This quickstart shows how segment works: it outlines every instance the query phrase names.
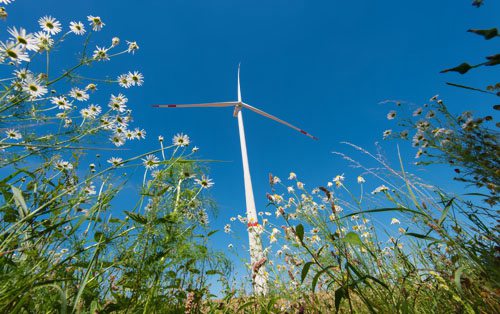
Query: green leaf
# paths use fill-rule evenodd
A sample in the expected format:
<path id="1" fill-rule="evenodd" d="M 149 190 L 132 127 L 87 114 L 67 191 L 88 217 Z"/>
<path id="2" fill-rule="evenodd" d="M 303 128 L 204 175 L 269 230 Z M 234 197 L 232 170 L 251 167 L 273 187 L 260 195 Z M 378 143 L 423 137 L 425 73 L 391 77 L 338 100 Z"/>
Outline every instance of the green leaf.
<path id="1" fill-rule="evenodd" d="M 486 64 L 486 66 L 492 66 L 500 64 L 500 54 L 495 54 L 497 55 L 494 55 L 486 57 L 489 61 Z"/>
<path id="2" fill-rule="evenodd" d="M 336 312 L 338 313 L 341 301 L 346 296 L 347 288 L 344 286 L 341 287 L 335 291 L 335 304 Z"/>
<path id="3" fill-rule="evenodd" d="M 327 266 L 327 267 L 321 270 L 317 273 L 316 274 L 313 278 L 312 283 L 312 290 L 313 294 L 315 292 L 315 288 L 317 284 L 317 282 L 320 276 L 324 273 L 330 268 L 335 267 L 333 266 Z"/>
<path id="4" fill-rule="evenodd" d="M 11 185 L 11 187 L 10 185 L 12 191 L 14 200 L 19 209 L 20 214 L 21 218 L 23 218 L 29 214 L 28 208 L 24 198 L 20 189 Z"/>
<path id="5" fill-rule="evenodd" d="M 363 245 L 363 244 L 358 234 L 353 232 L 350 232 L 346 234 L 344 238 L 341 239 L 343 242 L 354 245 Z"/>
<path id="6" fill-rule="evenodd" d="M 210 275 L 221 274 L 221 272 L 217 270 L 208 270 L 204 273 L 206 273 L 206 275 Z"/>
<path id="7" fill-rule="evenodd" d="M 300 224 L 296 226 L 295 229 L 296 234 L 302 244 L 303 241 L 304 233 L 304 228 L 302 224 Z"/>
<path id="8" fill-rule="evenodd" d="M 493 38 L 499 36 L 499 34 L 497 28 L 493 28 L 485 30 L 477 29 L 469 29 L 468 32 L 474 33 L 478 35 L 483 36 L 485 40 L 488 40 Z"/>
<path id="9" fill-rule="evenodd" d="M 309 262 L 305 263 L 302 269 L 301 276 L 301 282 L 303 283 L 306 277 L 311 265 L 315 263 L 312 262 Z"/>
<path id="10" fill-rule="evenodd" d="M 409 232 L 410 233 L 405 233 L 405 235 L 415 237 L 421 239 L 433 241 L 439 242 L 443 242 L 441 240 L 425 235 Z"/>
<path id="11" fill-rule="evenodd" d="M 457 72 L 461 74 L 465 74 L 466 73 L 471 69 L 474 67 L 472 66 L 467 63 L 463 63 L 453 68 L 446 69 L 441 71 L 440 73 L 453 72 Z"/>
<path id="12" fill-rule="evenodd" d="M 448 212 L 451 207 L 452 204 L 454 200 L 454 198 L 452 198 L 447 204 L 443 210 L 442 213 L 441 217 L 438 222 L 438 226 L 441 226 L 445 219 L 446 219 Z"/>
<path id="13" fill-rule="evenodd" d="M 395 208 L 381 208 L 356 212 L 351 213 L 341 217 L 340 219 L 344 219 L 352 216 L 370 213 L 385 212 L 395 211 L 412 213 L 418 215 L 427 216 L 423 213 L 418 211 L 403 207 L 397 207 Z"/>
<path id="14" fill-rule="evenodd" d="M 212 230 L 214 231 L 210 231 L 207 235 L 207 237 L 209 237 L 214 234 L 218 232 L 220 230 Z"/>
<path id="15" fill-rule="evenodd" d="M 250 307 L 250 306 L 255 304 L 255 301 L 250 301 L 246 303 L 239 307 L 237 312 L 241 312 L 241 310 L 246 309 L 244 308 Z"/>
<path id="16" fill-rule="evenodd" d="M 147 223 L 147 219 L 143 216 L 139 214 L 130 212 L 129 211 L 125 211 L 125 212 L 127 215 L 129 217 L 134 221 L 141 224 L 145 224 Z"/>

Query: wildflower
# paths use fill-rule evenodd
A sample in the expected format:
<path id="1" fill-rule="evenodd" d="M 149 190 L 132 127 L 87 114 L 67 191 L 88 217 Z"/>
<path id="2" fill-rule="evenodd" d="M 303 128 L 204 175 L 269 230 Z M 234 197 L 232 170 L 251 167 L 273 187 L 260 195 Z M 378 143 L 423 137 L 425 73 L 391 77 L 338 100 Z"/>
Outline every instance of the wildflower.
<path id="1" fill-rule="evenodd" d="M 332 187 L 333 185 L 333 183 L 329 181 L 327 183 L 327 187 Z"/>
<path id="2" fill-rule="evenodd" d="M 207 189 L 213 186 L 214 184 L 212 180 L 208 176 L 202 175 L 201 179 L 195 179 L 195 182 L 203 188 L 205 188 Z"/>
<path id="3" fill-rule="evenodd" d="M 230 217 L 230 221 L 234 222 L 236 219 L 236 217 Z"/>
<path id="4" fill-rule="evenodd" d="M 366 238 L 370 237 L 372 235 L 368 232 L 366 231 L 362 233 L 361 236 L 361 237 Z"/>
<path id="5" fill-rule="evenodd" d="M 29 78 L 23 82 L 23 91 L 29 94 L 33 99 L 42 96 L 47 93 L 47 89 L 46 86 L 41 85 L 39 81 L 33 78 Z"/>
<path id="6" fill-rule="evenodd" d="M 295 180 L 297 177 L 295 173 L 294 172 L 290 172 L 288 179 L 291 180 Z"/>
<path id="7" fill-rule="evenodd" d="M 111 109 L 122 113 L 125 112 L 127 107 L 126 106 L 125 102 L 121 101 L 113 100 L 113 96 L 114 97 L 112 94 L 112 99 L 109 103 L 108 105 Z"/>
<path id="8" fill-rule="evenodd" d="M 143 129 L 135 128 L 134 130 L 134 134 L 137 139 L 145 139 L 146 137 L 146 131 Z"/>
<path id="9" fill-rule="evenodd" d="M 95 186 L 93 185 L 89 185 L 84 188 L 84 193 L 88 195 L 95 195 L 96 193 Z"/>
<path id="10" fill-rule="evenodd" d="M 26 69 L 21 69 L 19 70 L 15 70 L 14 73 L 15 77 L 22 81 L 33 77 L 33 73 L 30 71 Z"/>
<path id="11" fill-rule="evenodd" d="M 406 139 L 408 138 L 408 134 L 409 134 L 408 130 L 402 130 L 404 131 L 400 132 L 400 136 L 402 139 Z"/>
<path id="12" fill-rule="evenodd" d="M 190 144 L 190 140 L 188 136 L 182 133 L 178 133 L 180 134 L 176 134 L 173 138 L 173 144 L 176 146 L 184 147 L 189 145 Z"/>
<path id="13" fill-rule="evenodd" d="M 86 91 L 91 90 L 89 91 L 95 92 L 97 89 L 97 85 L 93 83 L 91 83 L 87 85 L 85 89 Z"/>
<path id="14" fill-rule="evenodd" d="M 345 177 L 343 175 L 342 173 L 342 175 L 338 175 L 333 179 L 333 183 L 334 181 L 337 187 L 343 186 L 342 185 L 342 181 L 344 181 Z"/>
<path id="15" fill-rule="evenodd" d="M 141 86 L 142 85 L 144 81 L 144 77 L 140 72 L 136 71 L 132 72 L 134 73 L 130 72 L 129 72 L 127 76 L 130 78 L 128 79 L 132 82 L 132 86 L 133 85 Z"/>
<path id="16" fill-rule="evenodd" d="M 129 53 L 130 53 L 134 54 L 136 50 L 139 50 L 139 46 L 138 45 L 135 41 L 133 42 L 127 41 L 128 46 L 127 51 Z"/>
<path id="17" fill-rule="evenodd" d="M 400 224 L 400 221 L 396 218 L 392 218 L 391 221 L 391 225 L 396 224 Z"/>
<path id="18" fill-rule="evenodd" d="M 230 224 L 226 224 L 224 227 L 224 232 L 226 233 L 230 233 L 231 231 L 231 226 Z"/>
<path id="19" fill-rule="evenodd" d="M 387 114 L 387 119 L 389 120 L 393 120 L 396 116 L 396 111 L 393 110 L 391 111 Z"/>
<path id="20" fill-rule="evenodd" d="M 10 41 L 6 41 L 8 42 L 0 42 L 0 58 L 3 59 L 4 55 L 11 59 L 14 63 L 18 64 L 22 62 L 22 61 L 29 62 L 30 60 L 29 56 L 28 55 L 25 51 L 24 49 L 23 49 L 14 42 Z"/>
<path id="21" fill-rule="evenodd" d="M 76 35 L 81 35 L 85 34 L 86 31 L 83 23 L 79 21 L 80 22 L 76 22 L 72 21 L 71 23 L 70 21 L 70 31 Z"/>
<path id="22" fill-rule="evenodd" d="M 432 110 L 431 110 L 426 114 L 426 118 L 429 119 L 436 117 L 435 116 L 435 112 Z"/>
<path id="23" fill-rule="evenodd" d="M 294 188 L 291 186 L 287 187 L 287 189 L 288 193 L 292 193 L 295 192 Z"/>
<path id="24" fill-rule="evenodd" d="M 418 146 L 422 140 L 426 139 L 425 138 L 422 132 L 420 131 L 418 132 L 414 135 L 414 136 L 412 140 L 412 145 L 414 146 Z"/>
<path id="25" fill-rule="evenodd" d="M 416 154 L 415 157 L 417 159 L 423 154 L 423 150 L 421 149 L 419 149 Z"/>
<path id="26" fill-rule="evenodd" d="M 112 47 L 115 47 L 119 45 L 120 43 L 120 39 L 117 37 L 113 37 L 112 40 Z"/>
<path id="27" fill-rule="evenodd" d="M 89 96 L 87 92 L 81 89 L 75 87 L 73 88 L 72 88 L 69 94 L 71 97 L 79 101 L 85 101 L 89 99 Z"/>
<path id="28" fill-rule="evenodd" d="M 228 249 L 232 249 L 233 248 L 233 244 L 228 244 Z"/>
<path id="29" fill-rule="evenodd" d="M 273 182 L 271 183 L 276 184 L 281 182 L 281 179 L 279 177 L 275 176 L 273 176 Z"/>
<path id="30" fill-rule="evenodd" d="M 5 131 L 7 138 L 11 139 L 18 140 L 22 138 L 22 136 L 19 131 L 18 131 L 14 129 L 9 129 Z"/>
<path id="31" fill-rule="evenodd" d="M 114 135 L 110 137 L 111 142 L 116 146 L 119 147 L 125 144 L 125 137 L 119 134 L 114 134 Z"/>
<path id="32" fill-rule="evenodd" d="M 297 187 L 300 189 L 304 189 L 304 186 L 305 184 L 299 181 L 297 183 Z"/>
<path id="33" fill-rule="evenodd" d="M 422 112 L 423 111 L 421 107 L 417 108 L 413 113 L 414 118 L 415 116 L 419 116 Z"/>
<path id="34" fill-rule="evenodd" d="M 192 149 L 193 154 L 194 153 L 198 151 L 200 149 L 196 146 L 195 145 Z"/>
<path id="35" fill-rule="evenodd" d="M 73 166 L 70 162 L 62 160 L 60 160 L 55 163 L 55 168 L 58 170 L 63 171 L 68 170 L 72 170 L 73 168 Z"/>
<path id="36" fill-rule="evenodd" d="M 9 4 L 15 0 L 0 0 L 0 3 L 5 4 Z"/>
<path id="37" fill-rule="evenodd" d="M 13 27 L 8 29 L 9 34 L 11 34 L 20 48 L 25 49 L 32 51 L 37 51 L 39 50 L 38 43 L 38 39 L 32 34 L 27 33 L 25 29 L 23 28 L 16 29 L 16 27 Z"/>
<path id="38" fill-rule="evenodd" d="M 383 132 L 383 139 L 385 139 L 391 135 L 392 134 L 392 130 L 390 129 L 386 130 Z"/>
<path id="39" fill-rule="evenodd" d="M 130 77 L 126 74 L 122 74 L 117 77 L 117 80 L 120 86 L 126 88 L 128 88 L 132 86 L 133 84 L 133 82 Z"/>
<path id="40" fill-rule="evenodd" d="M 41 31 L 38 32 L 34 34 L 34 35 L 38 42 L 38 46 L 39 50 L 49 50 L 52 46 L 54 44 L 54 40 L 51 37 L 49 33 Z"/>
<path id="41" fill-rule="evenodd" d="M 432 99 L 431 97 L 429 101 L 431 101 L 432 102 L 437 100 L 439 96 L 440 95 L 436 95 L 432 97 Z"/>
<path id="42" fill-rule="evenodd" d="M 63 110 L 67 110 L 71 109 L 71 103 L 68 102 L 65 96 L 62 96 L 58 97 L 52 97 L 51 99 L 51 103 L 57 105 L 59 109 Z"/>
<path id="43" fill-rule="evenodd" d="M 143 163 L 143 164 L 146 168 L 146 169 L 150 170 L 158 167 L 159 163 L 160 160 L 155 155 L 151 154 L 150 154 L 146 156 L 146 157 L 142 159 Z"/>
<path id="44" fill-rule="evenodd" d="M 41 18 L 40 18 L 38 22 L 43 31 L 44 31 L 51 35 L 54 35 L 58 33 L 62 30 L 61 27 L 61 23 L 54 18 L 50 16 L 46 16 Z"/>
<path id="45" fill-rule="evenodd" d="M 112 164 L 112 166 L 116 167 L 122 165 L 123 161 L 123 159 L 118 157 L 112 157 L 106 161 L 111 164 Z"/>
<path id="46" fill-rule="evenodd" d="M 357 182 L 360 184 L 365 183 L 366 182 L 364 178 L 362 176 L 358 176 L 357 178 Z"/>
<path id="47" fill-rule="evenodd" d="M 94 50 L 93 55 L 93 59 L 97 61 L 106 61 L 110 60 L 110 59 L 107 53 L 108 50 L 107 49 L 96 46 L 96 50 Z"/>
<path id="48" fill-rule="evenodd" d="M 378 187 L 373 191 L 370 193 L 373 194 L 373 195 L 381 192 L 387 191 L 389 190 L 388 187 L 384 186 L 386 185 L 382 185 Z"/>
<path id="49" fill-rule="evenodd" d="M 351 221 L 352 219 L 353 221 L 359 219 L 359 215 L 352 215 L 351 217 Z M 359 226 L 354 226 L 353 225 L 353 230 L 354 228 L 355 227 L 357 228 Z"/>
<path id="50" fill-rule="evenodd" d="M 89 21 L 91 26 L 94 31 L 100 31 L 105 25 L 102 21 L 100 17 L 96 16 L 89 15 L 88 17 L 87 15 L 87 20 Z"/>
<path id="51" fill-rule="evenodd" d="M 405 234 L 406 232 L 406 230 L 405 229 L 400 227 L 399 229 L 398 227 L 398 232 L 402 234 Z"/>

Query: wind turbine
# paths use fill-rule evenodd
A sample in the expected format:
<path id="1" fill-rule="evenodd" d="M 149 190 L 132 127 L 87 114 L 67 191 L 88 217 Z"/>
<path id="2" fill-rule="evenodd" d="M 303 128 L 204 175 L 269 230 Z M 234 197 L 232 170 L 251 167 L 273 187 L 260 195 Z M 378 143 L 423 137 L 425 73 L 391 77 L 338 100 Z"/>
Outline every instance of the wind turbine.
<path id="1" fill-rule="evenodd" d="M 303 130 L 291 124 L 250 105 L 247 104 L 242 101 L 240 83 L 240 66 L 238 66 L 238 88 L 237 93 L 238 97 L 238 101 L 191 104 L 167 104 L 153 105 L 153 107 L 160 108 L 194 108 L 198 107 L 202 108 L 211 107 L 234 107 L 233 117 L 237 117 L 238 122 L 243 168 L 246 205 L 247 223 L 249 237 L 249 241 L 252 275 L 252 281 L 254 293 L 264 295 L 268 293 L 267 274 L 265 267 L 266 256 L 264 256 L 260 234 L 258 231 L 259 226 L 252 185 L 248 160 L 246 143 L 242 113 L 242 109 L 245 108 L 255 112 L 267 118 L 274 120 L 291 128 L 317 141 L 317 138 Z"/>

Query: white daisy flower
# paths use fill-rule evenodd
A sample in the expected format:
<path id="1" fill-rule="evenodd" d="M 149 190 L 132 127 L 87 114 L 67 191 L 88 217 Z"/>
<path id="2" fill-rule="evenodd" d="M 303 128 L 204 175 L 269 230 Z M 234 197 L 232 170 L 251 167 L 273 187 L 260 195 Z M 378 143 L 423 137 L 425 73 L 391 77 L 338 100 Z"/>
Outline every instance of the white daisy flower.
<path id="1" fill-rule="evenodd" d="M 90 186 L 86 186 L 83 190 L 85 194 L 90 195 L 95 195 L 96 193 L 95 186 L 93 185 L 88 185 Z"/>
<path id="2" fill-rule="evenodd" d="M 60 160 L 55 163 L 55 168 L 60 171 L 69 170 L 73 169 L 73 165 L 70 162 L 62 160 Z"/>
<path id="3" fill-rule="evenodd" d="M 393 120 L 396 116 L 396 111 L 393 110 L 391 111 L 387 114 L 387 119 L 389 120 Z"/>
<path id="4" fill-rule="evenodd" d="M 68 102 L 65 96 L 62 96 L 58 97 L 52 97 L 51 99 L 51 103 L 57 105 L 59 109 L 64 110 L 68 110 L 72 108 L 72 104 Z"/>
<path id="5" fill-rule="evenodd" d="M 110 137 L 111 142 L 117 147 L 124 145 L 126 140 L 124 136 L 119 134 L 114 134 L 114 135 Z"/>
<path id="6" fill-rule="evenodd" d="M 145 157 L 146 158 L 140 159 L 143 161 L 143 165 L 149 170 L 156 168 L 159 166 L 159 162 L 160 162 L 159 158 L 152 154 L 150 154 Z"/>
<path id="7" fill-rule="evenodd" d="M 112 157 L 106 161 L 115 167 L 119 166 L 123 164 L 123 159 L 118 157 Z"/>
<path id="8" fill-rule="evenodd" d="M 9 4 L 15 0 L 0 0 L 0 3 L 3 4 Z"/>
<path id="9" fill-rule="evenodd" d="M 62 30 L 61 27 L 61 23 L 54 18 L 50 16 L 45 16 L 41 18 L 40 18 L 38 22 L 43 31 L 44 31 L 52 35 L 54 35 L 58 33 Z"/>
<path id="10" fill-rule="evenodd" d="M 212 180 L 208 176 L 202 175 L 201 179 L 195 179 L 195 182 L 203 188 L 205 188 L 207 189 L 213 186 L 214 184 Z"/>
<path id="11" fill-rule="evenodd" d="M 291 180 L 293 180 L 297 178 L 296 174 L 294 172 L 290 172 L 288 179 Z"/>
<path id="12" fill-rule="evenodd" d="M 422 113 L 423 109 L 419 107 L 420 108 L 418 108 L 413 112 L 413 116 L 418 116 Z"/>
<path id="13" fill-rule="evenodd" d="M 106 61 L 110 60 L 110 59 L 107 53 L 108 50 L 107 49 L 96 46 L 96 50 L 94 50 L 93 55 L 93 59 L 97 61 Z"/>
<path id="14" fill-rule="evenodd" d="M 360 184 L 365 183 L 366 182 L 364 178 L 362 176 L 358 176 L 357 178 L 357 182 Z"/>
<path id="15" fill-rule="evenodd" d="M 105 25 L 102 21 L 100 17 L 96 16 L 92 16 L 90 14 L 87 18 L 94 31 L 100 31 Z"/>
<path id="16" fill-rule="evenodd" d="M 130 53 L 134 54 L 136 50 L 139 50 L 139 46 L 138 45 L 135 41 L 133 42 L 127 41 L 128 46 L 127 51 L 129 53 Z"/>
<path id="17" fill-rule="evenodd" d="M 30 71 L 26 69 L 21 69 L 19 70 L 15 70 L 14 73 L 15 77 L 20 80 L 25 80 L 29 78 L 33 78 L 33 73 Z"/>
<path id="18" fill-rule="evenodd" d="M 7 136 L 7 138 L 12 139 L 18 140 L 22 138 L 22 137 L 21 133 L 17 130 L 13 129 L 9 129 L 5 131 L 5 133 Z"/>
<path id="19" fill-rule="evenodd" d="M 132 85 L 142 86 L 144 79 L 143 75 L 140 72 L 136 71 L 132 72 L 134 73 L 130 72 L 128 74 L 129 79 L 132 83 Z"/>
<path id="20" fill-rule="evenodd" d="M 388 191 L 389 190 L 388 187 L 384 186 L 386 185 L 382 185 L 378 187 L 373 191 L 370 193 L 373 194 L 373 195 L 384 191 Z"/>
<path id="21" fill-rule="evenodd" d="M 143 129 L 135 128 L 134 130 L 134 134 L 137 139 L 145 139 L 146 137 L 146 131 Z"/>
<path id="22" fill-rule="evenodd" d="M 117 76 L 117 81 L 120 86 L 126 88 L 128 88 L 135 84 L 134 83 L 129 75 L 125 74 L 124 74 Z"/>
<path id="23" fill-rule="evenodd" d="M 335 186 L 340 187 L 345 178 L 343 174 L 341 175 L 337 175 L 333 180 L 333 182 L 337 185 Z"/>
<path id="24" fill-rule="evenodd" d="M 41 31 L 38 32 L 34 34 L 35 37 L 38 41 L 38 48 L 41 50 L 50 50 L 54 43 L 54 41 L 51 37 L 49 33 Z"/>
<path id="25" fill-rule="evenodd" d="M 89 94 L 84 90 L 75 87 L 73 88 L 72 88 L 69 94 L 71 97 L 79 101 L 87 101 L 89 98 Z"/>
<path id="26" fill-rule="evenodd" d="M 17 43 L 10 41 L 6 41 L 8 42 L 0 42 L 0 59 L 4 60 L 3 59 L 7 57 L 15 63 L 18 64 L 22 62 L 22 61 L 29 62 L 30 60 L 29 56 L 28 55 L 25 50 L 20 47 Z"/>
<path id="27" fill-rule="evenodd" d="M 47 93 L 48 90 L 47 90 L 46 86 L 41 85 L 39 81 L 33 78 L 32 78 L 25 80 L 22 85 L 23 87 L 23 91 L 29 94 L 33 99 L 36 98 L 40 97 Z"/>
<path id="28" fill-rule="evenodd" d="M 12 27 L 14 28 L 9 28 L 8 31 L 13 37 L 15 41 L 19 46 L 20 48 L 25 49 L 32 51 L 38 51 L 39 49 L 38 45 L 39 41 L 38 40 L 33 34 L 27 33 L 25 29 L 23 28 L 16 29 L 16 27 Z"/>
<path id="29" fill-rule="evenodd" d="M 85 34 L 86 31 L 83 23 L 79 21 L 80 22 L 76 22 L 72 21 L 71 23 L 70 21 L 70 25 L 69 27 L 71 32 L 77 35 L 81 35 Z"/>
<path id="30" fill-rule="evenodd" d="M 184 147 L 189 145 L 190 143 L 190 141 L 189 136 L 182 133 L 178 133 L 180 134 L 176 134 L 173 138 L 173 144 L 176 146 Z"/>
<path id="31" fill-rule="evenodd" d="M 389 130 L 385 130 L 383 133 L 383 139 L 385 139 L 389 137 L 392 133 L 392 131 L 390 128 Z"/>

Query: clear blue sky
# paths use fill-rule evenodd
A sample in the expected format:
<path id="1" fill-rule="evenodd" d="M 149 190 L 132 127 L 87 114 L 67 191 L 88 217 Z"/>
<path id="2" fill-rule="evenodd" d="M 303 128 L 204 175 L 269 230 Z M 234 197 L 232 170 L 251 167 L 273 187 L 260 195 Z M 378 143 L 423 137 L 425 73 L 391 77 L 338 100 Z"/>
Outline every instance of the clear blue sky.
<path id="1" fill-rule="evenodd" d="M 317 142 L 283 126 L 250 112 L 244 112 L 251 171 L 258 210 L 265 206 L 269 171 L 285 179 L 290 171 L 296 171 L 309 188 L 324 184 L 338 174 L 345 173 L 348 184 L 354 184 L 358 173 L 347 168 L 346 163 L 330 153 L 335 150 L 348 151 L 338 142 L 349 141 L 372 150 L 375 141 L 382 141 L 382 131 L 392 127 L 385 117 L 389 108 L 378 103 L 386 99 L 399 99 L 422 104 L 435 94 L 440 94 L 454 112 L 472 109 L 478 112 L 488 112 L 494 101 L 494 97 L 446 86 L 446 81 L 482 87 L 499 79 L 499 67 L 488 68 L 465 75 L 437 73 L 443 69 L 467 61 L 480 63 L 485 55 L 497 53 L 498 41 L 486 41 L 465 31 L 470 28 L 499 27 L 500 1 L 486 1 L 484 8 L 476 9 L 470 5 L 471 0 L 421 1 L 335 1 L 262 0 L 245 1 L 225 0 L 122 1 L 118 0 L 94 1 L 19 0 L 8 6 L 10 16 L 6 25 L 26 25 L 36 29 L 36 19 L 47 14 L 54 16 L 66 26 L 72 20 L 84 20 L 88 14 L 101 16 L 106 26 L 91 45 L 101 45 L 114 36 L 139 42 L 140 48 L 135 57 L 125 56 L 93 71 L 108 69 L 113 76 L 126 70 L 139 70 L 146 76 L 143 88 L 126 90 L 137 124 L 146 127 L 150 139 L 130 148 L 146 151 L 156 147 L 158 134 L 169 138 L 177 132 L 187 133 L 197 145 L 203 158 L 225 160 L 230 162 L 210 165 L 210 175 L 217 182 L 211 193 L 217 202 L 220 214 L 213 226 L 222 228 L 230 216 L 244 213 L 244 194 L 237 124 L 230 109 L 158 110 L 148 106 L 155 103 L 183 103 L 236 100 L 236 65 L 242 64 L 242 92 L 244 101 L 299 126 L 320 138 Z M 423 175 L 434 183 L 445 183 L 453 175 L 447 172 L 439 178 L 424 170 Z M 396 162 L 395 141 L 383 143 L 388 158 Z M 246 245 L 245 229 L 236 230 Z M 75 56 L 71 54 L 63 57 L 69 65 Z M 404 157 L 409 161 L 413 158 L 414 150 Z M 76 42 L 68 41 L 67 46 L 69 51 Z M 226 245 L 226 239 L 222 233 L 220 244 Z"/>

